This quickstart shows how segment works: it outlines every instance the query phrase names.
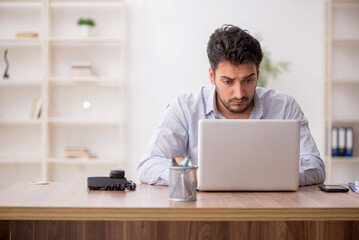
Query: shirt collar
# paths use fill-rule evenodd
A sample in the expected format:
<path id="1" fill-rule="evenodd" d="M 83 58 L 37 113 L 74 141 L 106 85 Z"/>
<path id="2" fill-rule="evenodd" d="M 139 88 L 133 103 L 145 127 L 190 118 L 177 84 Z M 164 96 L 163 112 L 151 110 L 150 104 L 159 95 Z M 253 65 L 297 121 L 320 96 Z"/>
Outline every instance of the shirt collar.
<path id="1" fill-rule="evenodd" d="M 215 109 L 217 109 L 215 104 L 216 102 L 216 95 L 215 86 L 212 86 L 212 89 L 211 89 L 206 102 L 207 102 L 206 107 L 206 115 L 210 114 L 212 111 L 215 115 L 215 116 L 221 118 L 218 116 L 222 115 Z M 263 105 L 259 97 L 257 91 L 257 87 L 254 93 L 254 106 L 252 112 L 250 116 L 250 119 L 261 119 L 263 115 Z"/>
<path id="2" fill-rule="evenodd" d="M 263 105 L 258 95 L 258 91 L 257 93 L 258 88 L 257 87 L 254 93 L 253 100 L 254 98 L 254 106 L 250 116 L 250 119 L 261 119 L 263 115 L 263 109 L 264 111 Z"/>
<path id="3" fill-rule="evenodd" d="M 212 111 L 215 112 L 215 87 L 213 84 L 212 87 L 210 90 L 206 103 L 206 115 L 210 114 Z"/>

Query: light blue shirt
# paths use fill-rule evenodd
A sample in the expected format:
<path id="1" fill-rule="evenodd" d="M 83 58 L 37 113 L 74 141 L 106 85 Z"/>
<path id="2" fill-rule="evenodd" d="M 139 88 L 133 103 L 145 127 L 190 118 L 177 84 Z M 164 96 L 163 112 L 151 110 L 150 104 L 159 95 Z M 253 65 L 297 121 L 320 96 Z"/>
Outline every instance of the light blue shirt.
<path id="1" fill-rule="evenodd" d="M 141 182 L 150 184 L 163 185 L 168 185 L 170 160 L 172 156 L 190 155 L 192 164 L 197 165 L 198 147 L 198 121 L 201 119 L 225 119 L 216 109 L 215 90 L 215 85 L 210 85 L 201 88 L 200 91 L 194 91 L 177 97 L 168 107 L 165 112 L 161 123 L 155 130 L 152 138 L 146 148 L 145 153 L 137 169 L 138 176 Z M 300 174 L 299 185 L 305 185 L 317 184 L 325 182 L 325 167 L 309 129 L 307 120 L 302 112 L 300 107 L 293 97 L 275 90 L 266 89 L 257 87 L 254 96 L 254 106 L 249 119 L 288 119 L 299 120 L 301 125 L 300 136 Z"/>

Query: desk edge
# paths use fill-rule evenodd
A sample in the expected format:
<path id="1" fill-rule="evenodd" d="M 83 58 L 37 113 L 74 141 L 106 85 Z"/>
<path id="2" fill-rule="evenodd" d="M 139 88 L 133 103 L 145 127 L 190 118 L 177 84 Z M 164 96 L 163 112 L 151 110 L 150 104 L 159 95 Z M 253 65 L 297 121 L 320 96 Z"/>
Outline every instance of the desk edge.
<path id="1" fill-rule="evenodd" d="M 64 207 L 0 207 L 0 220 L 72 220 L 105 221 L 359 221 L 359 208 L 118 208 Z"/>

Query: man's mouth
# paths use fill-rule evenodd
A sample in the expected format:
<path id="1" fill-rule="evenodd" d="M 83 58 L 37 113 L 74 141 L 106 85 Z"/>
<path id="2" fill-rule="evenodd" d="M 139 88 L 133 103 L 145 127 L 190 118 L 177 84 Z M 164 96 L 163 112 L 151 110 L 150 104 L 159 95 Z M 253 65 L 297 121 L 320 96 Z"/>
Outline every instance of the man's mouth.
<path id="1" fill-rule="evenodd" d="M 238 105 L 245 104 L 247 101 L 247 99 L 242 99 L 240 100 L 231 100 L 231 102 Z"/>

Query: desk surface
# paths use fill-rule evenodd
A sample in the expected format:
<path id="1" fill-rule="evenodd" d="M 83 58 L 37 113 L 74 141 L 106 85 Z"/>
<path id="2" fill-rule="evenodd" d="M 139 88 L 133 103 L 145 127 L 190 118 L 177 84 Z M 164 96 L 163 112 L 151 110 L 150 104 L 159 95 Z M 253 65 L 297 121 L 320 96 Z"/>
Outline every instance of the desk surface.
<path id="1" fill-rule="evenodd" d="M 51 183 L 47 185 L 34 185 L 30 183 L 22 182 L 2 191 L 0 195 L 0 220 L 100 220 L 123 221 L 207 221 L 240 221 L 244 220 L 259 221 L 302 220 L 338 220 L 359 221 L 359 194 L 350 191 L 346 193 L 328 193 L 320 191 L 317 186 L 302 187 L 296 192 L 197 192 L 197 201 L 191 202 L 174 202 L 168 200 L 168 186 L 154 186 L 142 184 L 138 185 L 136 191 L 117 192 L 111 191 L 92 191 L 88 190 L 85 183 Z"/>

